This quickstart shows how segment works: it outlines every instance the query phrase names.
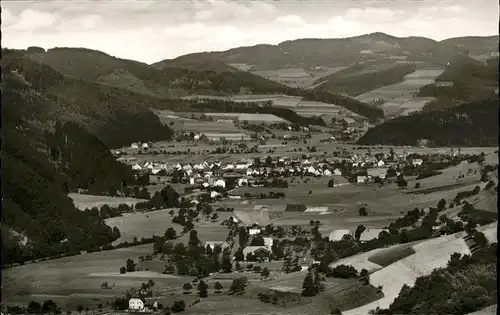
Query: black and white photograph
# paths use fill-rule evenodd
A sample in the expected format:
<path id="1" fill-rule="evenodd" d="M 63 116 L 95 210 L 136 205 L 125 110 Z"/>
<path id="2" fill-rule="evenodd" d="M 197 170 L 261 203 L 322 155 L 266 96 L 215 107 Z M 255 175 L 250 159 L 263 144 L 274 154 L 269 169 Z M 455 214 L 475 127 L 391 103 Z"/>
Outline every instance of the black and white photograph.
<path id="1" fill-rule="evenodd" d="M 495 0 L 237 0 L 3 0 L 1 5 L 1 315 L 388 315 L 497 315 L 497 255 L 499 132 L 499 32 L 500 4 Z"/>

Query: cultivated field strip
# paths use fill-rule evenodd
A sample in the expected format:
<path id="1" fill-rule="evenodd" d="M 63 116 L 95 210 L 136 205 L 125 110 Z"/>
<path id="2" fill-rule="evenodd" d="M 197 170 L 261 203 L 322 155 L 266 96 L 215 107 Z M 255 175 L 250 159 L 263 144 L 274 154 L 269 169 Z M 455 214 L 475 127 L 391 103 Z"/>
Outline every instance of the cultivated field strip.
<path id="1" fill-rule="evenodd" d="M 375 286 L 381 286 L 384 294 L 383 298 L 358 308 L 342 312 L 349 315 L 368 314 L 369 310 L 377 308 L 388 308 L 393 301 L 398 296 L 403 285 L 413 285 L 418 277 L 427 275 L 437 268 L 442 268 L 446 266 L 452 253 L 470 254 L 470 250 L 464 240 L 465 232 L 461 232 L 455 234 L 437 238 L 421 242 L 412 247 L 417 252 L 375 272 L 370 275 L 370 283 Z M 488 240 L 495 238 L 497 232 L 496 223 L 481 228 Z"/>

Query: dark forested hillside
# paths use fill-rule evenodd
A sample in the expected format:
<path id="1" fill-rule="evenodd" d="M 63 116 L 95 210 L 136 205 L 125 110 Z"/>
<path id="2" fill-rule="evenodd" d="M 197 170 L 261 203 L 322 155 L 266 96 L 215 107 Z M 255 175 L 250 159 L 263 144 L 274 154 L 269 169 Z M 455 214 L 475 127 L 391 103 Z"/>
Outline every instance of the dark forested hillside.
<path id="1" fill-rule="evenodd" d="M 33 61 L 18 53 L 11 53 L 2 57 L 2 103 L 19 108 L 24 118 L 37 121 L 42 124 L 48 125 L 52 122 L 57 120 L 77 122 L 95 135 L 109 147 L 117 147 L 130 144 L 135 141 L 144 141 L 167 140 L 171 138 L 173 131 L 168 127 L 161 124 L 158 118 L 148 110 L 164 100 L 159 98 L 64 75 L 50 67 Z"/>
<path id="2" fill-rule="evenodd" d="M 498 145 L 498 135 L 499 131 L 498 122 L 499 107 L 498 102 L 498 97 L 490 99 L 462 105 L 452 108 L 430 112 L 418 113 L 407 116 L 403 116 L 385 122 L 368 130 L 368 132 L 359 139 L 358 144 L 416 145 L 420 139 L 425 139 L 429 140 L 429 145 L 442 146 L 454 145 L 467 146 L 494 146 Z"/>
<path id="3" fill-rule="evenodd" d="M 493 243 L 470 255 L 461 255 L 456 253 L 451 256 L 447 267 L 433 271 L 430 275 L 417 278 L 415 285 L 411 287 L 404 285 L 399 295 L 393 302 L 388 309 L 379 309 L 372 313 L 376 315 L 405 314 L 411 315 L 430 314 L 468 314 L 485 308 L 491 305 L 497 304 L 497 244 Z"/>
<path id="4" fill-rule="evenodd" d="M 421 88 L 418 94 L 419 97 L 433 97 L 437 98 L 424 106 L 423 111 L 429 111 L 451 107 L 459 105 L 468 102 L 491 98 L 496 94 L 495 90 L 498 89 L 499 82 L 498 57 L 489 59 L 484 63 L 479 62 L 470 58 L 461 57 L 456 59 L 449 64 L 441 75 L 436 80 L 437 84 L 426 85 Z M 448 82 L 453 84 L 450 86 L 439 86 L 443 82 Z"/>
<path id="5" fill-rule="evenodd" d="M 47 51 L 27 54 L 29 58 L 43 64 L 50 66 L 61 73 L 90 81 L 94 81 L 141 93 L 163 97 L 173 97 L 189 93 L 211 90 L 222 93 L 239 93 L 241 88 L 246 88 L 255 93 L 282 93 L 287 87 L 253 74 L 237 70 L 221 62 L 213 61 L 204 62 L 197 60 L 187 63 L 165 63 L 156 67 L 130 60 L 119 59 L 99 51 L 80 48 L 54 48 Z"/>
<path id="6" fill-rule="evenodd" d="M 105 225 L 101 218 L 76 209 L 64 188 L 67 184 L 65 178 L 59 174 L 38 145 L 32 139 L 39 138 L 31 133 L 37 132 L 29 126 L 10 122 L 3 119 L 2 128 L 2 263 L 7 264 L 64 253 L 87 249 L 106 244 L 113 241 L 111 228 Z M 2 105 L 2 114 L 12 115 L 5 112 Z"/>

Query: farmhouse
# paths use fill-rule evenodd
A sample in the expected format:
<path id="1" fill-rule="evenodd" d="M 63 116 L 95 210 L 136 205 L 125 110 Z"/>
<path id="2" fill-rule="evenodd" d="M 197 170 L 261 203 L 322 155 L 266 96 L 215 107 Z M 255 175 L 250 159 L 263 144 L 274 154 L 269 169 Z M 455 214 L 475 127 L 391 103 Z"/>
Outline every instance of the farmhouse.
<path id="1" fill-rule="evenodd" d="M 257 228 L 252 228 L 254 229 L 249 229 L 249 235 L 256 235 L 261 233 L 261 230 Z"/>
<path id="2" fill-rule="evenodd" d="M 413 159 L 412 162 L 413 166 L 419 166 L 423 164 L 423 160 L 421 159 Z"/>
<path id="3" fill-rule="evenodd" d="M 265 237 L 263 238 L 264 242 L 264 246 L 271 247 L 272 247 L 273 243 L 273 239 L 270 237 Z"/>
<path id="4" fill-rule="evenodd" d="M 214 182 L 214 186 L 219 187 L 225 188 L 226 187 L 226 183 L 223 179 L 219 179 Z"/>
<path id="5" fill-rule="evenodd" d="M 267 258 L 271 252 L 269 248 L 266 246 L 248 246 L 243 249 L 243 254 L 246 261 L 246 258 L 249 253 L 251 253 L 251 254 L 261 258 Z"/>
<path id="6" fill-rule="evenodd" d="M 133 297 L 129 300 L 129 310 L 134 311 L 141 311 L 145 309 L 145 307 L 144 303 L 141 299 Z"/>
<path id="7" fill-rule="evenodd" d="M 213 251 L 215 248 L 216 247 L 221 247 L 222 251 L 230 245 L 226 242 L 218 241 L 206 241 L 205 244 L 205 249 L 208 245 Z"/>
<path id="8" fill-rule="evenodd" d="M 343 121 L 341 122 L 349 126 L 354 124 L 357 122 L 354 119 L 346 117 L 347 118 L 344 118 L 340 121 Z"/>
<path id="9" fill-rule="evenodd" d="M 357 178 L 357 183 L 363 183 L 367 181 L 367 175 L 358 175 Z"/>
<path id="10" fill-rule="evenodd" d="M 368 178 L 375 178 L 377 177 L 381 179 L 387 178 L 386 177 L 388 169 L 386 168 L 371 168 L 367 169 Z"/>

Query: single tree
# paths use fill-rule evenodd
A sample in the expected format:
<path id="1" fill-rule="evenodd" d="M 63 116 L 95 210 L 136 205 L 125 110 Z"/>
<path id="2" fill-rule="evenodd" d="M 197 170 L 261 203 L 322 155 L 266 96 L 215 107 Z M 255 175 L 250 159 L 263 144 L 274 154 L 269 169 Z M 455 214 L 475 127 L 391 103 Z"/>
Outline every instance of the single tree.
<path id="1" fill-rule="evenodd" d="M 261 272 L 261 276 L 265 278 L 269 277 L 270 273 L 269 269 L 266 267 L 264 267 Z"/>
<path id="2" fill-rule="evenodd" d="M 362 269 L 360 273 L 360 275 L 363 279 L 365 283 L 365 284 L 369 284 L 369 273 L 366 269 Z"/>
<path id="3" fill-rule="evenodd" d="M 437 205 L 438 211 L 441 211 L 445 209 L 446 205 L 446 201 L 444 199 L 440 199 Z"/>
<path id="4" fill-rule="evenodd" d="M 204 298 L 208 296 L 208 285 L 202 280 L 201 280 L 198 285 L 197 288 L 199 293 L 199 297 Z"/>
<path id="5" fill-rule="evenodd" d="M 132 259 L 128 259 L 126 263 L 126 266 L 127 272 L 134 272 L 135 270 L 136 265 Z"/>
<path id="6" fill-rule="evenodd" d="M 234 257 L 234 259 L 237 261 L 244 261 L 244 256 L 243 252 L 241 248 L 240 248 L 235 252 Z"/>
<path id="7" fill-rule="evenodd" d="M 185 310 L 185 304 L 184 300 L 179 300 L 181 301 L 174 301 L 174 302 L 171 308 L 171 311 L 175 313 L 182 312 Z"/>
<path id="8" fill-rule="evenodd" d="M 165 237 L 167 240 L 171 240 L 176 238 L 176 231 L 171 227 L 167 229 L 165 233 Z"/>
<path id="9" fill-rule="evenodd" d="M 77 311 L 80 315 L 83 310 L 84 309 L 82 305 L 78 305 L 77 307 Z"/>
<path id="10" fill-rule="evenodd" d="M 29 313 L 27 314 L 37 314 L 41 313 L 42 309 L 42 305 L 40 303 L 33 301 L 31 301 L 28 305 L 27 309 L 25 310 Z"/>
<path id="11" fill-rule="evenodd" d="M 315 295 L 314 283 L 312 274 L 311 273 L 309 271 L 304 279 L 302 289 L 302 296 L 311 297 Z"/>
<path id="12" fill-rule="evenodd" d="M 214 288 L 216 293 L 220 293 L 223 288 L 222 284 L 218 281 L 214 284 Z"/>
<path id="13" fill-rule="evenodd" d="M 53 300 L 47 300 L 43 302 L 42 308 L 42 312 L 45 314 L 57 314 L 59 311 L 60 310 L 57 305 Z"/>
<path id="14" fill-rule="evenodd" d="M 191 288 L 192 290 L 192 285 L 189 283 L 185 283 L 183 286 L 183 290 L 186 291 L 183 293 L 187 294 L 190 293 Z"/>
<path id="15" fill-rule="evenodd" d="M 355 233 L 355 239 L 359 241 L 361 234 L 367 229 L 363 226 L 365 225 L 360 225 L 356 228 Z"/>
<path id="16" fill-rule="evenodd" d="M 361 207 L 359 210 L 359 215 L 362 216 L 366 216 L 368 215 L 368 211 L 367 211 L 366 207 Z"/>
<path id="17" fill-rule="evenodd" d="M 232 264 L 230 256 L 228 254 L 224 254 L 222 260 L 222 262 L 221 266 L 224 272 L 226 273 L 230 273 L 232 269 Z"/>

